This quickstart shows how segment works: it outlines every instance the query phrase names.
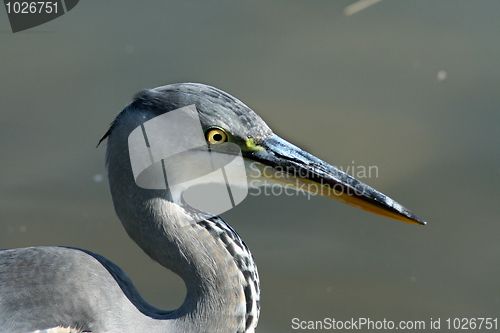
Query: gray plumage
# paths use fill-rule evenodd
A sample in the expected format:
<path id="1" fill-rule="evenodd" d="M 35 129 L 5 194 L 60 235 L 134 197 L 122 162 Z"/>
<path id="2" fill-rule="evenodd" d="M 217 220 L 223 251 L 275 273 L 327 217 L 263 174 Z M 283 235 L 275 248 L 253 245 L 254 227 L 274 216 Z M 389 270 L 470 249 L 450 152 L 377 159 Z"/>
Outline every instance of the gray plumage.
<path id="1" fill-rule="evenodd" d="M 181 307 L 174 311 L 162 311 L 147 304 L 141 297 L 127 276 L 121 269 L 105 258 L 85 250 L 56 247 L 40 247 L 0 251 L 0 332 L 27 332 L 61 326 L 95 332 L 241 332 L 252 331 L 257 322 L 259 310 L 259 283 L 257 271 L 249 250 L 234 230 L 217 216 L 197 223 L 177 205 L 165 198 L 165 192 L 138 188 L 134 182 L 128 155 L 127 138 L 131 131 L 145 121 L 165 112 L 195 103 L 200 113 L 200 120 L 208 126 L 217 125 L 227 128 L 237 124 L 242 136 L 267 135 L 271 133 L 261 118 L 239 101 L 215 88 L 196 84 L 181 84 L 141 92 L 128 107 L 119 114 L 104 138 L 108 138 L 107 163 L 110 185 L 116 211 L 128 233 L 153 259 L 181 276 L 186 283 L 187 297 Z M 224 121 L 229 120 L 229 127 Z"/>
<path id="2" fill-rule="evenodd" d="M 101 141 L 108 138 L 106 161 L 111 192 L 116 212 L 128 234 L 151 258 L 180 276 L 186 284 L 187 294 L 181 307 L 173 311 L 160 310 L 146 303 L 139 294 L 126 274 L 115 264 L 101 256 L 85 250 L 60 247 L 38 247 L 0 251 L 0 333 L 31 332 L 70 327 L 75 331 L 106 332 L 165 332 L 254 332 L 258 319 L 260 307 L 260 290 L 257 269 L 250 251 L 235 231 L 221 219 L 199 212 L 196 219 L 165 190 L 151 190 L 140 188 L 135 184 L 128 152 L 128 136 L 135 128 L 161 114 L 192 104 L 196 105 L 203 130 L 215 126 L 225 129 L 235 143 L 241 146 L 244 158 L 275 168 L 281 165 L 294 168 L 309 168 L 310 174 L 304 177 L 313 181 L 328 180 L 325 186 L 340 183 L 348 187 L 354 184 L 351 177 L 278 138 L 257 114 L 237 99 L 215 88 L 199 84 L 176 84 L 140 92 L 116 118 Z M 366 185 L 365 189 L 371 195 L 366 199 L 360 195 L 360 199 L 373 201 L 390 214 L 401 216 L 400 219 L 418 223 L 423 222 L 404 208 Z M 245 150 L 245 144 L 250 139 L 257 143 L 258 148 Z M 274 152 L 270 144 L 280 146 Z"/>

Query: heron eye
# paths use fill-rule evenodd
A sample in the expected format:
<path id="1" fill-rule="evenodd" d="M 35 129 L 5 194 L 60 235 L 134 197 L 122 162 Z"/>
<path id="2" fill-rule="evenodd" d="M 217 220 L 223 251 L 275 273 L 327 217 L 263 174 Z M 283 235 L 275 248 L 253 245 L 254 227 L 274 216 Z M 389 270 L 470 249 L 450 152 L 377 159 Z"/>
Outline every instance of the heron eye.
<path id="1" fill-rule="evenodd" d="M 222 130 L 217 128 L 213 128 L 208 131 L 206 135 L 206 140 L 211 144 L 220 144 L 227 141 L 227 134 Z"/>

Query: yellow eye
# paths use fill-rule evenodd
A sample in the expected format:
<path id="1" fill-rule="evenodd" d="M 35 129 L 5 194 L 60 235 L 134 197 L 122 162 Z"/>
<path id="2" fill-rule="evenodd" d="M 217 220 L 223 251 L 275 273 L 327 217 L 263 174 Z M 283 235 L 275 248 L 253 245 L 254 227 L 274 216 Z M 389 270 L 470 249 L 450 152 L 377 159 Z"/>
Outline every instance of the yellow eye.
<path id="1" fill-rule="evenodd" d="M 211 128 L 206 134 L 206 140 L 211 144 L 219 144 L 223 143 L 227 141 L 227 134 L 223 130 L 216 128 Z"/>

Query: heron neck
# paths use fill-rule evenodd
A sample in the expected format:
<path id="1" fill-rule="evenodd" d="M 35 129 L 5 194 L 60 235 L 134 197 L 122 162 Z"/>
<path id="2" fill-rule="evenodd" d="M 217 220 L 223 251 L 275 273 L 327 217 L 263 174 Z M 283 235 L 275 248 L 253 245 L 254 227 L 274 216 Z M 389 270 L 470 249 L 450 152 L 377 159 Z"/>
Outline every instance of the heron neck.
<path id="1" fill-rule="evenodd" d="M 180 206 L 162 198 L 162 191 L 144 190 L 136 187 L 135 195 L 130 196 L 130 189 L 122 192 L 123 186 L 113 186 L 113 180 L 110 176 L 111 189 L 116 211 L 128 234 L 151 258 L 180 276 L 184 280 L 187 290 L 186 298 L 181 307 L 170 314 L 166 321 L 181 323 L 183 328 L 193 326 L 193 331 L 199 331 L 201 326 L 204 332 L 253 332 L 257 321 L 259 302 L 259 289 L 257 272 L 251 255 L 246 246 L 235 232 L 219 218 L 198 222 L 194 221 Z"/>

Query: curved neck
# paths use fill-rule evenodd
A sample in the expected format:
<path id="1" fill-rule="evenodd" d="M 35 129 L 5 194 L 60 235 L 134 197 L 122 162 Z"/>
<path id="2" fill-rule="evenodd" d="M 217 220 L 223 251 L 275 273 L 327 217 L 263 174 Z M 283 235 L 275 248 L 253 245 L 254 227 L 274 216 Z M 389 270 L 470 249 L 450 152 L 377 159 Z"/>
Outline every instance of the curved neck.
<path id="1" fill-rule="evenodd" d="M 198 222 L 191 218 L 182 207 L 165 198 L 166 191 L 145 190 L 138 187 L 133 180 L 130 162 L 124 161 L 121 156 L 115 156 L 108 150 L 108 165 L 109 181 L 116 212 L 130 237 L 153 259 L 180 276 L 186 284 L 187 296 L 180 308 L 166 315 L 164 319 L 155 320 L 155 327 L 164 323 L 166 327 L 175 327 L 182 332 L 253 332 L 258 319 L 259 307 L 259 280 L 252 256 L 246 246 L 234 230 L 218 217 Z"/>

